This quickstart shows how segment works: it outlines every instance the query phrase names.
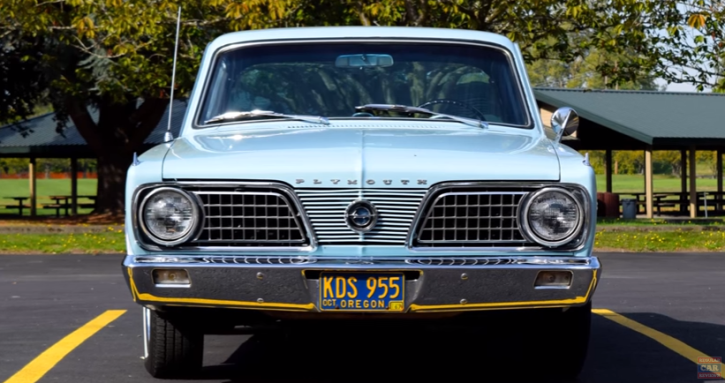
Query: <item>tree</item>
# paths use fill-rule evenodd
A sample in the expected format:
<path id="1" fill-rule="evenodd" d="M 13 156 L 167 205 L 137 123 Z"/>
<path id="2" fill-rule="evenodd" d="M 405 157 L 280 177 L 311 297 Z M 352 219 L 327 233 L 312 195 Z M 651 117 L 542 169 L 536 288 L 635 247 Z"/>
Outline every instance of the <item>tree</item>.
<path id="1" fill-rule="evenodd" d="M 655 82 L 656 76 L 645 68 L 634 80 L 614 84 L 610 83 L 610 78 L 606 72 L 599 72 L 598 67 L 607 62 L 624 62 L 630 58 L 625 55 L 619 55 L 609 54 L 605 51 L 601 51 L 595 48 L 591 48 L 586 52 L 584 57 L 579 57 L 570 63 L 555 59 L 540 59 L 527 66 L 528 73 L 532 86 L 537 87 L 604 89 L 639 90 L 662 90 Z"/>
<path id="2" fill-rule="evenodd" d="M 607 74 L 613 83 L 637 80 L 647 62 L 640 54 L 650 49 L 648 29 L 663 23 L 660 18 L 674 8 L 674 0 L 543 0 L 537 1 L 397 0 L 375 1 L 331 0 L 186 0 L 64 0 L 41 2 L 30 0 L 0 1 L 1 82 L 6 90 L 0 112 L 0 120 L 25 118 L 36 104 L 51 103 L 58 117 L 58 131 L 71 120 L 98 157 L 98 188 L 97 213 L 123 214 L 125 176 L 133 154 L 159 121 L 167 105 L 170 85 L 177 5 L 183 5 L 175 93 L 182 97 L 193 85 L 204 46 L 216 36 L 227 31 L 287 26 L 351 25 L 395 25 L 474 29 L 504 34 L 519 44 L 527 61 L 552 57 L 569 62 L 593 47 L 610 54 L 622 54 L 627 50 L 636 52 L 633 59 L 614 68 L 607 62 L 599 62 L 596 72 Z M 97 109 L 100 117 L 96 123 L 91 117 L 88 107 Z M 583 33 L 587 38 L 572 41 L 575 33 Z"/>
<path id="3" fill-rule="evenodd" d="M 709 88 L 716 92 L 725 92 L 725 0 L 682 0 L 680 4 L 679 11 L 673 15 L 663 32 L 653 31 L 654 50 L 651 55 L 657 60 L 656 67 L 657 74 L 671 83 L 689 83 L 695 85 L 699 91 Z"/>
<path id="4" fill-rule="evenodd" d="M 70 118 L 97 156 L 99 175 L 97 213 L 123 213 L 123 203 L 125 175 L 132 156 L 159 121 L 168 103 L 175 25 L 176 3 L 169 1 L 64 1 L 42 2 L 20 0 L 0 2 L 0 36 L 6 57 L 3 78 L 8 84 L 5 96 L 9 98 L 11 107 L 0 110 L 0 121 L 27 117 L 37 103 L 51 103 L 55 111 L 60 132 Z M 179 93 L 187 92 L 193 82 L 203 45 L 219 32 L 213 26 L 214 20 L 197 18 L 221 16 L 221 10 L 206 12 L 201 1 L 187 3 L 186 24 L 181 37 L 181 58 L 177 76 Z M 92 119 L 89 108 L 94 108 L 100 113 L 97 123 Z M 211 23 L 206 29 L 194 27 L 205 22 Z M 29 79 L 32 86 L 23 85 Z"/>

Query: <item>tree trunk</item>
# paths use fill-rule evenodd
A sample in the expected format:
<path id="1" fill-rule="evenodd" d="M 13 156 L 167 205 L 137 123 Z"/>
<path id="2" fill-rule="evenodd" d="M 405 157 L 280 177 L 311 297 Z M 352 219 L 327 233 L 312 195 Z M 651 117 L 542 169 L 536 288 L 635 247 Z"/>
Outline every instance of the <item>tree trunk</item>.
<path id="1" fill-rule="evenodd" d="M 110 150 L 98 156 L 97 161 L 98 182 L 97 191 L 96 208 L 93 214 L 108 214 L 116 216 L 122 216 L 124 212 L 125 183 L 127 171 L 131 161 L 128 155 L 118 150 Z"/>
<path id="2" fill-rule="evenodd" d="M 78 100 L 69 98 L 66 102 L 68 113 L 77 129 L 97 156 L 97 170 L 98 180 L 96 206 L 93 214 L 98 214 L 122 217 L 124 213 L 125 184 L 127 171 L 132 161 L 133 152 L 138 152 L 144 141 L 158 124 L 166 109 L 167 101 L 160 99 L 147 99 L 138 108 L 136 99 L 130 100 L 125 103 L 114 103 L 109 100 L 103 100 L 97 104 L 99 112 L 98 123 L 94 122 L 84 104 Z"/>

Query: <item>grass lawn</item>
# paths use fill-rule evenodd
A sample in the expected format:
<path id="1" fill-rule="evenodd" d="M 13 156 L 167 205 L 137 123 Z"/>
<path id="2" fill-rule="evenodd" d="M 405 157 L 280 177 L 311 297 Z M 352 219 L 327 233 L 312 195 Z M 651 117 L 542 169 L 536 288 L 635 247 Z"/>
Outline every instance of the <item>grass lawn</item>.
<path id="1" fill-rule="evenodd" d="M 123 231 L 110 231 L 106 233 L 60 234 L 6 234 L 0 235 L 0 253 L 33 254 L 41 253 L 48 254 L 56 254 L 79 253 L 92 254 L 115 253 L 124 253 L 126 249 L 125 242 L 125 237 Z"/>
<path id="2" fill-rule="evenodd" d="M 616 193 L 639 192 L 644 192 L 644 175 L 612 175 L 612 192 Z M 654 175 L 653 183 L 654 185 L 654 192 L 681 192 L 681 180 L 677 177 L 662 175 Z M 717 188 L 717 180 L 713 178 L 703 179 L 697 179 L 697 191 L 715 191 Z M 597 174 L 597 190 L 601 192 L 606 191 L 606 178 L 604 174 Z M 689 189 L 689 180 L 688 182 L 688 191 Z"/>
<path id="3" fill-rule="evenodd" d="M 38 215 L 55 215 L 55 209 L 41 209 L 40 205 L 54 203 L 48 196 L 55 195 L 70 195 L 71 191 L 71 179 L 37 179 L 36 184 L 38 197 L 37 201 L 39 205 L 37 210 Z M 17 209 L 10 209 L 4 208 L 4 205 L 16 205 L 18 201 L 10 199 L 10 197 L 29 197 L 29 181 L 26 179 L 0 179 L 0 207 L 0 214 L 17 214 Z M 78 195 L 96 195 L 97 179 L 78 179 Z M 79 214 L 88 214 L 93 209 L 79 209 Z M 86 199 L 79 199 L 79 203 L 90 203 L 93 201 Z M 30 211 L 24 208 L 23 215 L 30 215 Z M 26 200 L 22 202 L 28 206 L 30 201 Z M 64 214 L 63 209 L 60 214 Z"/>
<path id="4" fill-rule="evenodd" d="M 691 231 L 673 230 L 675 231 L 631 232 L 596 232 L 595 237 L 595 249 L 601 251 L 669 252 L 682 251 L 719 251 L 725 247 L 725 231 Z"/>

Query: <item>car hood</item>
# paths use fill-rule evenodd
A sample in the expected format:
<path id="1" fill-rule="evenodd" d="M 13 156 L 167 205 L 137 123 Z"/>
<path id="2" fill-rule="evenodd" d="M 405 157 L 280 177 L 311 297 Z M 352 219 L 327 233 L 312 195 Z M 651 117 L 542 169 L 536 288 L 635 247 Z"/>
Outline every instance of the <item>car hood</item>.
<path id="1" fill-rule="evenodd" d="M 548 139 L 525 131 L 520 133 L 512 127 L 498 131 L 475 128 L 462 128 L 458 125 L 416 125 L 348 124 L 334 123 L 330 126 L 308 125 L 287 126 L 272 124 L 259 124 L 265 128 L 203 131 L 176 140 L 167 154 L 163 166 L 163 179 L 192 180 L 256 180 L 279 181 L 298 187 L 405 187 L 418 188 L 444 181 L 552 181 L 559 180 L 559 160 Z"/>

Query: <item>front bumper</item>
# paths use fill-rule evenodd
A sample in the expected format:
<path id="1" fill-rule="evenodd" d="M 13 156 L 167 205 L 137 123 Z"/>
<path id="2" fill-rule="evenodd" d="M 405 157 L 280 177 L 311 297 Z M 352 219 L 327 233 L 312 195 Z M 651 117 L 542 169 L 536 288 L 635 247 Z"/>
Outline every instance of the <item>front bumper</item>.
<path id="1" fill-rule="evenodd" d="M 595 290 L 602 269 L 597 257 L 569 257 L 529 256 L 460 258 L 444 257 L 340 259 L 261 256 L 129 256 L 123 261 L 124 273 L 135 302 L 145 306 L 174 306 L 235 308 L 300 312 L 319 312 L 319 271 L 403 271 L 406 275 L 404 313 L 449 312 L 501 309 L 579 306 L 588 303 Z M 564 288 L 538 288 L 533 284 L 539 272 L 547 270 L 570 270 L 573 275 L 571 285 Z M 153 269 L 183 269 L 188 272 L 191 283 L 183 288 L 155 285 L 152 275 Z"/>

